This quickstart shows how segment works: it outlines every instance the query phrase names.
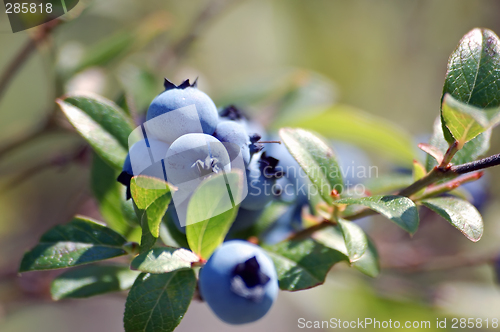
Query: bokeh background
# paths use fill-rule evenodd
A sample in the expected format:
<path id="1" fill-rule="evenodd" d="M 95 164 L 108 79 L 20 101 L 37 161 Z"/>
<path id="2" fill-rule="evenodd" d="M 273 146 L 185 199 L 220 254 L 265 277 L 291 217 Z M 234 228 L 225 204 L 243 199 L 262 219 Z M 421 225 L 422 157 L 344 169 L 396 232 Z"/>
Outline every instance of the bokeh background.
<path id="1" fill-rule="evenodd" d="M 432 124 L 438 113 L 447 59 L 463 35 L 473 27 L 487 27 L 500 34 L 500 2 L 495 0 L 347 1 L 314 0 L 158 1 L 119 0 L 87 1 L 79 3 L 52 32 L 41 40 L 0 95 L 0 319 L 0 332 L 122 331 L 122 317 L 126 293 L 81 300 L 51 301 L 49 293 L 50 280 L 60 272 L 27 273 L 19 277 L 16 271 L 24 251 L 33 246 L 44 231 L 56 224 L 68 222 L 75 212 L 102 219 L 89 187 L 89 155 L 82 148 L 83 141 L 65 122 L 54 101 L 61 94 L 76 91 L 95 92 L 118 102 L 127 101 L 133 113 L 140 118 L 152 98 L 161 91 L 163 76 L 179 84 L 183 79 L 199 77 L 199 87 L 210 95 L 219 107 L 233 102 L 243 107 L 271 131 L 282 124 L 299 122 L 320 107 L 338 107 L 346 113 L 398 126 L 403 142 L 393 148 L 390 141 L 377 144 L 353 135 L 330 119 L 332 139 L 358 145 L 381 173 L 409 167 L 412 153 L 407 143 L 425 142 L 432 131 Z M 383 320 L 430 320 L 435 327 L 436 318 L 500 318 L 500 292 L 490 260 L 500 249 L 499 196 L 500 170 L 489 170 L 474 196 L 485 218 L 485 234 L 479 243 L 471 243 L 443 220 L 423 210 L 422 227 L 412 239 L 384 219 L 373 218 L 366 226 L 379 249 L 383 271 L 377 279 L 371 279 L 344 265 L 335 266 L 323 286 L 295 293 L 281 292 L 277 304 L 265 318 L 251 326 L 233 327 L 221 323 L 203 303 L 193 302 L 178 331 L 296 331 L 298 319 L 314 320 L 372 318 Z M 27 43 L 40 37 L 40 27 L 14 34 L 0 28 L 0 74 L 11 66 Z M 494 133 L 490 152 L 497 153 L 500 149 L 498 135 Z M 0 25 L 8 24 L 2 13 Z"/>

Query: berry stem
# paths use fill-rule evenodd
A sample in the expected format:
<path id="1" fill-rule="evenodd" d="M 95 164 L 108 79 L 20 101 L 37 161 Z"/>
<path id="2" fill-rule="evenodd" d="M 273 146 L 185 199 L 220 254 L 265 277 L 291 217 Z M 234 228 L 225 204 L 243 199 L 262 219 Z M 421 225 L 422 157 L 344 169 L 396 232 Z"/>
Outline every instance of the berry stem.
<path id="1" fill-rule="evenodd" d="M 259 141 L 257 142 L 255 143 L 274 143 L 281 144 L 281 141 Z"/>

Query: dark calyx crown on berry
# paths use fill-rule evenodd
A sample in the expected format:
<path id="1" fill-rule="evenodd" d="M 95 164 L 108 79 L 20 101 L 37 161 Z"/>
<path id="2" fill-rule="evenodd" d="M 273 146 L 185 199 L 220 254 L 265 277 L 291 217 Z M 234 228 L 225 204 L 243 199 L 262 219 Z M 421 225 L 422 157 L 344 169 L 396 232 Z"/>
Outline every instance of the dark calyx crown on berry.
<path id="1" fill-rule="evenodd" d="M 252 288 L 258 286 L 264 286 L 269 282 L 270 278 L 265 274 L 261 271 L 260 266 L 255 256 L 239 264 L 237 264 L 233 271 L 233 276 L 240 276 L 244 282 L 247 288 Z"/>
<path id="2" fill-rule="evenodd" d="M 279 161 L 278 159 L 269 156 L 268 157 L 264 151 L 261 156 L 259 161 L 262 174 L 267 178 L 273 178 L 278 179 L 284 176 L 285 175 L 283 170 L 278 170 L 277 168 Z"/>
<path id="3" fill-rule="evenodd" d="M 194 82 L 191 85 L 188 78 L 187 80 L 186 80 L 179 85 L 178 86 L 176 85 L 166 78 L 165 77 L 164 82 L 165 91 L 173 89 L 184 89 L 190 87 L 196 88 L 197 87 L 197 83 L 198 79 L 197 77 Z"/>
<path id="4" fill-rule="evenodd" d="M 131 197 L 131 193 L 130 186 L 131 180 L 133 177 L 134 176 L 128 173 L 129 172 L 122 171 L 119 175 L 117 179 L 117 181 L 125 186 L 126 186 L 126 198 L 128 201 Z"/>
<path id="5" fill-rule="evenodd" d="M 242 110 L 233 105 L 230 105 L 226 107 L 220 112 L 220 117 L 227 118 L 234 121 L 237 120 L 248 120 L 248 118 Z"/>

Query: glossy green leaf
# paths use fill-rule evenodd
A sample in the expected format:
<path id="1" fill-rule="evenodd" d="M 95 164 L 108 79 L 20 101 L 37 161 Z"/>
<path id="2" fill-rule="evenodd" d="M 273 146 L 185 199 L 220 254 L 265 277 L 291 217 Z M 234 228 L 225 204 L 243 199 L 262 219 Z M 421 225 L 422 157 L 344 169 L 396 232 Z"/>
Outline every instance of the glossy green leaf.
<path id="1" fill-rule="evenodd" d="M 459 101 L 480 108 L 488 108 L 500 106 L 500 73 L 498 69 L 500 65 L 500 46 L 499 40 L 495 33 L 487 29 L 475 28 L 463 36 L 457 47 L 451 55 L 449 61 L 443 91 L 443 97 L 448 93 Z M 444 137 L 449 143 L 453 143 L 453 138 L 448 128 L 444 126 Z M 442 123 L 446 124 L 444 118 Z"/>
<path id="2" fill-rule="evenodd" d="M 278 275 L 279 285 L 282 290 L 295 291 L 311 288 L 324 283 L 327 274 L 334 264 L 347 260 L 346 256 L 342 253 L 327 247 L 309 238 L 299 240 L 295 240 L 282 242 L 272 246 L 268 246 L 264 248 L 273 261 Z"/>
<path id="3" fill-rule="evenodd" d="M 356 224 L 352 222 L 340 219 L 338 221 L 339 226 L 342 231 L 348 255 L 350 262 L 354 262 L 360 259 L 364 254 L 368 246 L 368 241 L 365 232 Z"/>
<path id="4" fill-rule="evenodd" d="M 75 217 L 70 223 L 56 226 L 44 234 L 37 245 L 30 251 L 25 254 L 22 260 L 19 272 L 54 269 L 63 268 L 95 262 L 127 254 L 123 247 L 126 241 L 122 236 L 109 228 L 105 227 L 90 219 L 82 217 Z"/>
<path id="5" fill-rule="evenodd" d="M 283 128 L 278 132 L 280 136 L 290 153 L 297 161 L 301 167 L 308 176 L 313 185 L 317 188 L 322 198 L 327 202 L 332 202 L 331 192 L 335 189 L 338 193 L 342 193 L 343 184 L 342 175 L 335 155 L 333 151 L 322 139 L 307 131 L 301 129 Z"/>
<path id="6" fill-rule="evenodd" d="M 486 153 L 490 147 L 490 141 L 492 130 L 489 129 L 466 143 L 463 148 L 456 153 L 452 160 L 452 164 L 463 164 L 475 160 Z M 429 143 L 444 154 L 448 148 L 449 145 L 444 136 L 440 118 L 438 117 L 435 122 L 433 134 Z M 427 156 L 426 163 L 426 170 L 429 171 L 437 165 L 436 161 L 432 156 Z"/>
<path id="7" fill-rule="evenodd" d="M 381 214 L 395 223 L 403 229 L 411 234 L 414 234 L 418 228 L 419 222 L 418 210 L 414 202 L 410 199 L 406 197 L 394 195 L 382 196 L 384 195 L 379 195 L 375 196 L 358 198 L 346 198 L 335 201 L 336 204 L 357 205 L 362 205 L 371 209 Z"/>
<path id="8" fill-rule="evenodd" d="M 367 236 L 368 245 L 366 250 L 364 254 L 361 258 L 356 261 L 352 263 L 352 266 L 364 274 L 374 278 L 380 274 L 380 261 L 379 257 L 378 252 L 372 240 Z"/>
<path id="9" fill-rule="evenodd" d="M 474 242 L 479 241 L 483 233 L 483 221 L 481 215 L 474 206 L 470 203 L 461 199 L 453 197 L 440 197 L 422 200 L 422 204 L 437 213 L 459 230 L 470 240 Z"/>
<path id="10" fill-rule="evenodd" d="M 167 209 L 172 197 L 169 185 L 163 180 L 151 177 L 140 176 L 132 178 L 130 186 L 132 198 L 136 207 L 136 211 L 142 228 L 141 249 L 141 253 L 150 250 L 159 236 L 159 230 L 162 219 Z"/>
<path id="11" fill-rule="evenodd" d="M 448 93 L 458 100 L 476 107 L 484 108 L 500 106 L 500 87 L 499 83 L 500 77 L 500 73 L 498 69 L 500 66 L 500 42 L 495 33 L 487 29 L 475 28 L 469 32 L 460 40 L 459 44 L 450 57 L 443 90 L 443 96 Z"/>
<path id="12" fill-rule="evenodd" d="M 136 280 L 127 298 L 124 316 L 124 324 L 125 332 L 169 332 L 174 330 L 179 324 L 186 312 L 193 297 L 196 286 L 196 278 L 193 269 L 184 269 L 162 274 L 141 274 Z"/>
<path id="13" fill-rule="evenodd" d="M 310 110 L 306 113 L 315 115 L 310 117 L 291 120 L 283 125 L 291 127 L 299 127 L 316 132 L 327 138 L 336 139 L 352 143 L 386 157 L 392 161 L 405 165 L 410 165 L 412 160 L 416 157 L 416 149 L 412 138 L 407 132 L 396 125 L 384 119 L 376 117 L 371 114 L 367 113 L 346 105 L 336 105 L 329 108 L 318 110 Z"/>
<path id="14" fill-rule="evenodd" d="M 133 205 L 131 200 L 125 201 L 125 187 L 116 181 L 119 172 L 114 169 L 104 162 L 98 155 L 94 153 L 92 162 L 90 183 L 93 194 L 99 206 L 99 210 L 104 218 L 108 226 L 121 234 L 127 234 L 130 230 L 132 225 L 137 225 L 138 221 L 133 209 Z"/>
<path id="15" fill-rule="evenodd" d="M 243 175 L 235 172 L 215 175 L 202 182 L 190 199 L 187 210 L 186 225 L 186 235 L 190 249 L 204 259 L 208 259 L 216 248 L 223 242 L 237 214 L 238 206 L 233 203 L 241 201 L 243 186 Z"/>
<path id="16" fill-rule="evenodd" d="M 363 273 L 371 277 L 377 277 L 380 272 L 379 256 L 376 248 L 371 239 L 366 235 L 368 245 L 364 254 L 356 261 L 351 263 L 351 266 Z M 347 256 L 348 254 L 342 231 L 339 227 L 329 227 L 317 232 L 313 236 L 315 240 L 329 248 L 331 248 L 340 252 Z"/>
<path id="17" fill-rule="evenodd" d="M 139 274 L 139 272 L 130 270 L 127 266 L 105 265 L 90 265 L 70 270 L 60 275 L 54 279 L 51 285 L 51 295 L 54 300 L 58 300 L 68 298 L 83 298 L 113 292 L 126 290 L 130 288 Z"/>
<path id="18" fill-rule="evenodd" d="M 458 143 L 458 147 L 462 148 L 464 144 L 495 125 L 498 120 L 492 113 L 498 113 L 498 108 L 491 110 L 486 110 L 478 109 L 456 100 L 451 95 L 447 94 L 443 97 L 442 111 L 442 117 L 447 128 Z M 487 117 L 491 115 L 491 120 Z"/>
<path id="19" fill-rule="evenodd" d="M 101 158 L 116 169 L 121 170 L 124 161 L 127 154 L 128 140 L 133 128 L 133 124 L 121 109 L 112 102 L 101 97 L 95 96 L 84 96 L 70 95 L 63 100 L 59 99 L 56 101 L 70 122 L 75 128 L 87 141 Z"/>
<path id="20" fill-rule="evenodd" d="M 155 248 L 146 253 L 143 253 L 134 258 L 131 264 L 131 269 L 152 273 L 165 273 L 184 268 L 191 268 L 191 264 L 200 260 L 192 251 L 182 248 L 162 247 L 160 248 Z"/>

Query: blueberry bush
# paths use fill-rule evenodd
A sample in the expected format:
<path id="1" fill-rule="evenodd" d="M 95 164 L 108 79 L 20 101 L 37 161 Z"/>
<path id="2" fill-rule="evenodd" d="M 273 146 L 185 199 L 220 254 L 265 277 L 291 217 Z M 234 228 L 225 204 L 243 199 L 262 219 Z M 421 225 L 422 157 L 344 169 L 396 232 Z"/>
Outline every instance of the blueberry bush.
<path id="1" fill-rule="evenodd" d="M 346 264 L 366 275 L 376 278 L 380 271 L 378 250 L 357 220 L 379 213 L 412 236 L 419 228 L 419 209 L 423 206 L 435 212 L 474 243 L 483 236 L 483 221 L 480 213 L 460 190 L 482 178 L 482 170 L 500 164 L 500 155 L 483 158 L 489 148 L 492 129 L 500 122 L 500 40 L 491 30 L 476 28 L 465 35 L 449 58 L 441 102 L 430 141 L 417 146 L 426 153 L 425 160 L 414 160 L 411 174 L 405 175 L 395 171 L 368 182 L 363 192 L 354 192 L 342 176 L 334 145 L 325 139 L 333 122 L 349 121 L 349 114 L 314 114 L 298 128 L 290 121 L 277 132 L 267 132 L 235 105 L 215 105 L 211 98 L 187 80 L 177 85 L 166 78 L 163 92 L 152 100 L 145 119 L 134 117 L 125 98 L 111 101 L 99 96 L 73 94 L 61 96 L 57 103 L 69 122 L 93 150 L 91 186 L 105 220 L 97 221 L 79 214 L 66 224 L 49 229 L 22 259 L 18 272 L 72 268 L 53 279 L 51 293 L 54 300 L 87 297 L 110 292 L 129 290 L 124 313 L 124 331 L 173 331 L 182 319 L 192 300 L 204 301 L 220 319 L 230 324 L 242 324 L 255 321 L 267 314 L 280 290 L 293 292 L 320 286 L 334 264 Z M 194 105 L 197 115 L 194 119 L 181 111 L 174 121 L 157 121 L 148 129 L 151 135 L 131 143 L 130 138 L 136 127 L 165 114 Z M 391 127 L 374 125 L 354 116 L 351 127 L 370 137 L 370 131 L 389 132 Z M 391 142 L 382 134 L 376 136 L 400 158 L 408 158 L 401 141 Z M 230 208 L 217 210 L 229 191 L 233 203 Z M 174 195 L 186 196 L 182 206 L 172 204 Z M 186 188 L 179 186 L 187 179 L 202 179 Z M 232 164 L 239 154 L 244 165 L 239 168 Z M 289 96 L 285 101 L 293 105 L 294 96 Z M 186 211 L 182 218 L 178 212 L 180 208 Z M 134 165 L 132 154 L 139 157 Z M 109 264 L 100 262 L 112 259 Z"/>

